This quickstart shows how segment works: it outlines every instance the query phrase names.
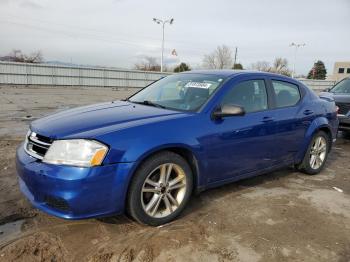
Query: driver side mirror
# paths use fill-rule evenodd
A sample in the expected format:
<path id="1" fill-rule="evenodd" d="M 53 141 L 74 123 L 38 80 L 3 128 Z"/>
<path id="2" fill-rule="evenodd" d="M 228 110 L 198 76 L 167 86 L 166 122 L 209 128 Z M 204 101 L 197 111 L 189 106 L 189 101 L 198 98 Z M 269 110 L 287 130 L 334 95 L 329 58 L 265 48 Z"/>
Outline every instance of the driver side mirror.
<path id="1" fill-rule="evenodd" d="M 332 89 L 330 88 L 326 88 L 322 91 L 327 92 L 328 92 Z"/>
<path id="2" fill-rule="evenodd" d="M 236 105 L 231 104 L 227 104 L 225 105 L 219 106 L 214 110 L 212 114 L 212 118 L 215 120 L 220 119 L 226 117 L 237 116 L 241 116 L 245 115 L 245 111 L 243 107 Z"/>

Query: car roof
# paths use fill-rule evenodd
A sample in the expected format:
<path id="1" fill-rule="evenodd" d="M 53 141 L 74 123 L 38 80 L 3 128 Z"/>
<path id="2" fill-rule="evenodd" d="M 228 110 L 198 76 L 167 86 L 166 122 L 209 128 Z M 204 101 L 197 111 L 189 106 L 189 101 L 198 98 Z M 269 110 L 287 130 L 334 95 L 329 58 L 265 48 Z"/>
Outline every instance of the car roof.
<path id="1" fill-rule="evenodd" d="M 246 75 L 253 74 L 280 77 L 285 78 L 289 78 L 289 77 L 278 74 L 267 72 L 258 71 L 248 70 L 238 70 L 215 69 L 211 70 L 195 70 L 183 72 L 180 74 L 199 74 L 214 75 L 224 77 L 231 77 L 237 75 Z"/>
<path id="2" fill-rule="evenodd" d="M 235 75 L 240 74 L 245 71 L 243 70 L 226 70 L 222 69 L 222 70 L 217 69 L 213 69 L 211 70 L 194 70 L 183 72 L 181 73 L 184 74 L 199 74 L 214 75 L 226 77 Z"/>

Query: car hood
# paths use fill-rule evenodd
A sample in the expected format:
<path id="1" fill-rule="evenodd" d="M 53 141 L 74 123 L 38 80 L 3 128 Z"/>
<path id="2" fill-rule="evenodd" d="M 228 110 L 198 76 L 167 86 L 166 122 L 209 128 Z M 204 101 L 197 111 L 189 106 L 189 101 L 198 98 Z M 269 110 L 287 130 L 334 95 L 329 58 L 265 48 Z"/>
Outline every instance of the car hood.
<path id="1" fill-rule="evenodd" d="M 320 92 L 320 97 L 324 96 L 328 96 L 333 98 L 335 102 L 342 103 L 350 103 L 350 95 L 348 94 L 336 94 L 329 92 L 322 92 L 321 94 Z"/>
<path id="2" fill-rule="evenodd" d="M 103 103 L 88 106 L 80 107 L 56 113 L 37 120 L 31 123 L 30 129 L 39 134 L 54 139 L 65 138 L 89 131 L 102 128 L 109 126 L 113 126 L 117 129 L 118 125 L 122 125 L 123 128 L 135 125 L 135 122 L 139 121 L 145 124 L 167 116 L 182 114 L 184 113 L 181 112 L 142 105 L 121 101 L 115 101 L 111 102 Z"/>

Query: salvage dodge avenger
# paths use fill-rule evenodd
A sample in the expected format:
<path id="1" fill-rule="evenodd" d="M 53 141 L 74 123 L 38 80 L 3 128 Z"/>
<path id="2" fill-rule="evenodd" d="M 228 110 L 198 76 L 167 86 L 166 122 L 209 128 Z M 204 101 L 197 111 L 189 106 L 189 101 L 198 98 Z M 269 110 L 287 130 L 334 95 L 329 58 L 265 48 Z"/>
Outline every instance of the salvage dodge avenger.
<path id="1" fill-rule="evenodd" d="M 319 97 L 301 83 L 288 77 L 267 73 L 243 71 L 193 71 L 169 76 L 151 84 L 127 99 L 77 108 L 54 114 L 32 122 L 24 143 L 17 150 L 17 169 L 21 190 L 34 206 L 50 214 L 67 219 L 80 219 L 126 213 L 139 222 L 151 225 L 164 224 L 176 218 L 186 206 L 192 193 L 249 177 L 266 173 L 279 168 L 292 165 L 306 174 L 318 174 L 323 168 L 332 145 L 335 140 L 338 126 L 337 109 L 332 96 Z"/>

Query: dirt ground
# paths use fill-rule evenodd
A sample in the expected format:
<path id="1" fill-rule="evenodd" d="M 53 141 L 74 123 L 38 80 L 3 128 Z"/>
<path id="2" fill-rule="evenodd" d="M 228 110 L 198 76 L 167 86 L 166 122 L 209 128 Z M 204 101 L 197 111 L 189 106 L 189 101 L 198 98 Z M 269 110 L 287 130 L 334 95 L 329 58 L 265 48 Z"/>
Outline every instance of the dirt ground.
<path id="1" fill-rule="evenodd" d="M 0 261 L 170 261 L 335 261 L 346 262 L 350 260 L 350 138 L 340 136 L 330 155 L 325 170 L 317 176 L 309 176 L 287 169 L 213 189 L 192 197 L 189 205 L 182 216 L 172 223 L 161 227 L 151 227 L 140 225 L 123 216 L 75 221 L 68 221 L 49 216 L 31 207 L 27 200 L 22 196 L 18 188 L 14 162 L 15 151 L 27 130 L 29 122 L 48 113 L 83 104 L 87 104 L 126 97 L 132 90 L 47 88 L 26 88 L 0 87 Z"/>

